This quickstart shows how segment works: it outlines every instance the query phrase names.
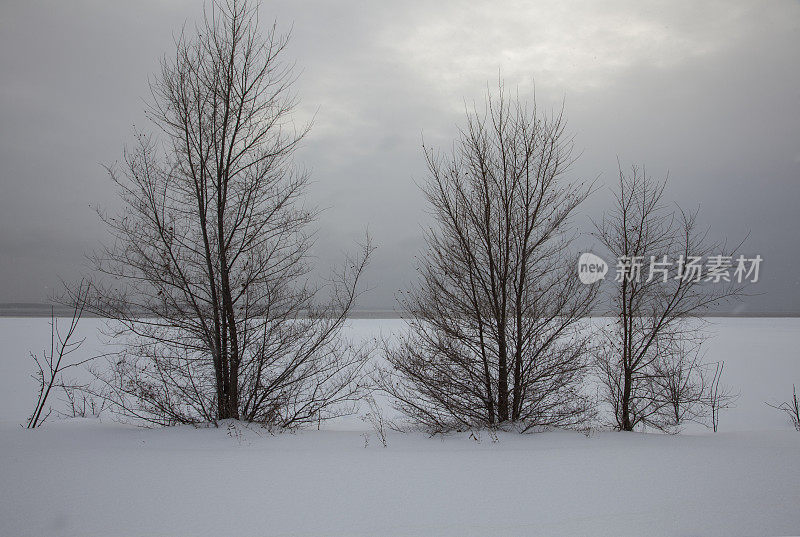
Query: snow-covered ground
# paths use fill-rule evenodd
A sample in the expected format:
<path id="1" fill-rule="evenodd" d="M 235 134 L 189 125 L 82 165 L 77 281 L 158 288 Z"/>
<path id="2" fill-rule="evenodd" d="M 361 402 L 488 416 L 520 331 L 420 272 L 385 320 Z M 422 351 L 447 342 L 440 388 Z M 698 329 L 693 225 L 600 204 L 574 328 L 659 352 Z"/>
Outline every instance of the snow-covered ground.
<path id="1" fill-rule="evenodd" d="M 716 336 L 709 346 L 707 360 L 726 360 L 725 382 L 742 393 L 736 407 L 722 414 L 720 434 L 698 430 L 679 436 L 598 432 L 588 437 L 576 432 L 553 432 L 530 435 L 499 434 L 496 440 L 485 432 L 430 438 L 422 434 L 390 432 L 386 449 L 368 425 L 354 418 L 324 429 L 272 436 L 258 428 L 228 423 L 217 429 L 179 428 L 146 430 L 102 420 L 72 420 L 50 423 L 36 431 L 20 429 L 35 396 L 28 353 L 49 339 L 47 319 L 0 319 L 0 536 L 137 535 L 389 535 L 452 536 L 515 535 L 800 535 L 800 434 L 791 429 L 780 414 L 763 403 L 787 399 L 793 382 L 800 384 L 800 319 L 714 319 Z M 402 328 L 398 320 L 355 320 L 351 328 L 354 337 L 368 337 Z M 98 346 L 93 334 L 99 320 L 85 319 L 81 326 L 88 353 Z"/>
<path id="2" fill-rule="evenodd" d="M 419 434 L 390 434 L 385 450 L 373 436 L 365 449 L 363 437 L 356 432 L 312 431 L 274 436 L 246 428 L 144 430 L 118 425 L 63 422 L 37 431 L 5 430 L 0 439 L 0 534 L 11 536 L 233 535 L 306 536 L 394 536 L 649 535 L 800 535 L 800 435 L 794 432 L 744 433 L 676 437 L 606 432 L 587 438 L 579 433 L 561 432 L 522 436 L 501 434 L 496 443 L 484 432 L 478 442 L 467 435 L 431 439 Z"/>

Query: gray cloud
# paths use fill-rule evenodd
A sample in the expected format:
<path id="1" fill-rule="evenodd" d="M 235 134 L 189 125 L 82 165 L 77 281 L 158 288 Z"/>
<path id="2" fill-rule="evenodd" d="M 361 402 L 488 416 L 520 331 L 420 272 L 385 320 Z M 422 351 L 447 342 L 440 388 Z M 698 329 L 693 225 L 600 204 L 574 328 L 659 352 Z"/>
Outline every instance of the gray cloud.
<path id="1" fill-rule="evenodd" d="M 751 232 L 745 250 L 765 257 L 759 294 L 746 300 L 743 311 L 800 311 L 799 259 L 797 234 L 800 185 L 800 10 L 799 2 L 609 2 L 510 2 L 500 6 L 486 2 L 331 3 L 321 2 L 264 2 L 261 12 L 265 21 L 275 18 L 284 29 L 293 24 L 293 39 L 288 54 L 300 67 L 298 122 L 314 119 L 314 127 L 297 158 L 314 173 L 311 201 L 327 208 L 321 218 L 317 251 L 323 264 L 331 262 L 368 228 L 380 247 L 367 277 L 374 290 L 363 299 L 367 308 L 392 308 L 394 292 L 413 277 L 413 257 L 421 245 L 420 222 L 426 219 L 424 203 L 414 182 L 425 179 L 420 143 L 448 147 L 466 102 L 476 101 L 499 74 L 526 95 L 535 90 L 540 107 L 558 106 L 563 99 L 581 157 L 574 169 L 575 177 L 598 178 L 601 188 L 575 220 L 583 227 L 607 205 L 618 161 L 643 163 L 656 175 L 670 174 L 669 196 L 687 207 L 701 206 L 703 220 L 718 235 L 736 240 Z M 113 191 L 100 164 L 117 160 L 134 124 L 144 128 L 141 99 L 160 56 L 172 48 L 172 33 L 201 13 L 198 2 L 65 3 L 5 3 L 0 12 L 0 227 L 0 301 L 38 301 L 62 278 L 79 274 L 82 255 L 104 237 L 89 205 L 115 206 Z"/>

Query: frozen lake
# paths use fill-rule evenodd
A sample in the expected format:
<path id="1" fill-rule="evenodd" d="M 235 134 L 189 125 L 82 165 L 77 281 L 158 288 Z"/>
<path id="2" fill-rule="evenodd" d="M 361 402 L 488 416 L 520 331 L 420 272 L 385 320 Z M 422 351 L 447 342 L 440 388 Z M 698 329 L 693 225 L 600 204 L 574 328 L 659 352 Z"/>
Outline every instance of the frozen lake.
<path id="1" fill-rule="evenodd" d="M 707 346 L 706 360 L 710 362 L 725 360 L 724 383 L 741 394 L 734 407 L 723 412 L 720 425 L 722 431 L 748 431 L 786 427 L 782 414 L 766 406 L 765 401 L 774 402 L 790 398 L 793 383 L 800 385 L 800 318 L 710 318 L 709 328 L 713 335 Z M 28 351 L 40 352 L 49 341 L 49 318 L 0 318 L 0 340 L 3 344 L 0 362 L 0 422 L 21 423 L 28 417 L 35 394 L 35 382 L 29 377 L 35 370 Z M 405 325 L 401 319 L 355 319 L 350 321 L 347 333 L 355 339 L 376 337 L 402 331 Z M 79 333 L 87 339 L 81 351 L 88 355 L 103 352 L 97 333 L 104 320 L 87 317 L 80 322 Z"/>

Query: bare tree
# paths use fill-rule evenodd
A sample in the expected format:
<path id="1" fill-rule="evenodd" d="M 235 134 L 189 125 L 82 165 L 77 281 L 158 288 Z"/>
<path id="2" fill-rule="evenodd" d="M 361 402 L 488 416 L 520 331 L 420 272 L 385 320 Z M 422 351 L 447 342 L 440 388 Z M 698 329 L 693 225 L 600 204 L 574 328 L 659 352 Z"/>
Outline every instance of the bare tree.
<path id="1" fill-rule="evenodd" d="M 64 333 L 60 330 L 54 308 L 51 307 L 50 325 L 51 329 L 49 348 L 42 351 L 41 355 L 30 353 L 31 358 L 37 366 L 37 371 L 34 377 L 38 383 L 38 394 L 35 407 L 26 424 L 26 428 L 35 428 L 41 426 L 52 413 L 52 409 L 49 405 L 49 398 L 54 390 L 63 391 L 70 402 L 74 403 L 74 392 L 84 387 L 64 379 L 64 373 L 70 369 L 77 368 L 93 360 L 99 356 L 86 357 L 76 360 L 70 357 L 78 351 L 86 339 L 75 339 L 75 333 L 86 306 L 86 301 L 90 288 L 86 281 L 81 281 L 75 289 L 75 298 L 72 314 L 68 328 Z"/>
<path id="2" fill-rule="evenodd" d="M 362 417 L 362 421 L 369 423 L 381 444 L 384 448 L 388 447 L 387 432 L 387 428 L 394 428 L 394 424 L 385 417 L 382 409 L 371 394 L 367 394 L 363 399 L 367 404 L 369 410 Z M 368 444 L 368 437 L 365 440 L 365 448 Z"/>
<path id="3" fill-rule="evenodd" d="M 708 404 L 711 414 L 711 425 L 714 432 L 718 432 L 719 428 L 719 420 L 721 411 L 731 406 L 738 395 L 731 392 L 729 388 L 721 384 L 721 381 L 725 363 L 723 360 L 709 365 L 714 368 L 707 390 L 708 398 Z"/>
<path id="4" fill-rule="evenodd" d="M 709 241 L 707 232 L 698 231 L 697 214 L 668 209 L 663 200 L 666 181 L 654 180 L 641 168 L 634 166 L 629 174 L 620 173 L 614 208 L 596 226 L 596 236 L 611 255 L 618 260 L 618 272 L 611 300 L 611 312 L 615 320 L 600 330 L 600 343 L 596 364 L 605 393 L 605 399 L 613 412 L 613 424 L 621 430 L 631 431 L 638 426 L 647 426 L 666 431 L 677 431 L 684 422 L 704 418 L 709 409 L 708 383 L 704 381 L 701 349 L 706 337 L 700 316 L 716 305 L 741 296 L 744 286 L 730 278 L 719 277 L 715 283 L 696 270 L 698 261 L 713 254 L 732 259 L 724 243 Z M 728 399 L 730 394 L 717 393 L 717 405 Z"/>
<path id="5" fill-rule="evenodd" d="M 97 373 L 103 387 L 97 390 L 123 414 L 155 424 L 189 423 L 233 418 L 287 428 L 340 414 L 358 394 L 357 375 L 367 359 L 366 351 L 341 338 L 341 328 L 359 292 L 357 285 L 372 248 L 368 238 L 358 255 L 344 261 L 325 286 L 311 285 L 309 258 L 312 236 L 306 231 L 317 215 L 301 202 L 310 176 L 292 163 L 292 156 L 310 127 L 296 129 L 290 119 L 297 100 L 292 91 L 293 68 L 282 59 L 289 37 L 278 33 L 275 25 L 263 32 L 258 26 L 258 6 L 243 0 L 214 1 L 192 33 L 184 30 L 176 40 L 176 54 L 163 59 L 160 71 L 151 83 L 152 96 L 146 112 L 162 136 L 138 134 L 136 147 L 126 151 L 124 166 L 108 168 L 125 205 L 121 215 L 99 214 L 115 241 L 91 258 L 102 279 L 92 286 L 91 308 L 115 322 L 109 324 L 109 334 L 126 347 L 111 363 L 111 374 Z"/>
<path id="6" fill-rule="evenodd" d="M 785 401 L 779 404 L 774 404 L 766 403 L 767 405 L 784 413 L 788 416 L 794 428 L 798 431 L 800 431 L 800 404 L 796 392 L 796 388 L 793 384 L 793 396 L 790 402 Z"/>
<path id="7" fill-rule="evenodd" d="M 426 231 L 427 247 L 418 265 L 419 281 L 398 299 L 410 330 L 396 342 L 385 346 L 391 369 L 382 371 L 380 382 L 399 408 L 415 422 L 431 430 L 438 431 L 514 423 L 523 431 L 539 426 L 566 426 L 583 420 L 589 407 L 581 392 L 589 341 L 577 331 L 577 321 L 587 313 L 595 296 L 595 287 L 582 285 L 574 275 L 573 259 L 566 251 L 571 239 L 569 216 L 587 196 L 590 188 L 568 182 L 564 176 L 574 160 L 563 111 L 548 115 L 507 94 L 501 82 L 497 96 L 487 95 L 485 113 L 472 108 L 451 154 L 445 155 L 423 146 L 430 178 L 423 189 L 437 224 Z"/>

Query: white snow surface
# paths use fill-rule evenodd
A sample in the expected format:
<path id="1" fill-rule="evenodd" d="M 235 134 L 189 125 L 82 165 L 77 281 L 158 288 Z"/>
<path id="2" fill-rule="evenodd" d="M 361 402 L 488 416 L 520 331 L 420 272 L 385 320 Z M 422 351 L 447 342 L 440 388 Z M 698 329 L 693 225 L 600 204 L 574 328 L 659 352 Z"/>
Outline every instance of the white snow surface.
<path id="1" fill-rule="evenodd" d="M 228 421 L 215 428 L 144 429 L 113 422 L 110 418 L 53 421 L 32 432 L 21 427 L 35 396 L 28 355 L 50 337 L 46 319 L 0 319 L 0 527 L 0 536 L 285 536 L 521 536 L 532 535 L 653 536 L 694 535 L 725 536 L 800 535 L 800 437 L 778 412 L 763 404 L 789 398 L 792 382 L 800 384 L 799 319 L 736 319 L 713 319 L 716 335 L 709 345 L 707 360 L 726 359 L 725 382 L 742 393 L 737 405 L 722 415 L 720 434 L 697 428 L 677 436 L 640 433 L 554 431 L 525 435 L 481 431 L 429 438 L 426 434 L 389 432 L 385 449 L 369 426 L 355 417 L 318 429 L 274 435 L 258 427 Z M 356 339 L 402 329 L 401 320 L 353 320 L 349 329 Z M 81 325 L 87 352 L 100 347 L 93 334 L 99 320 L 85 319 Z"/>

